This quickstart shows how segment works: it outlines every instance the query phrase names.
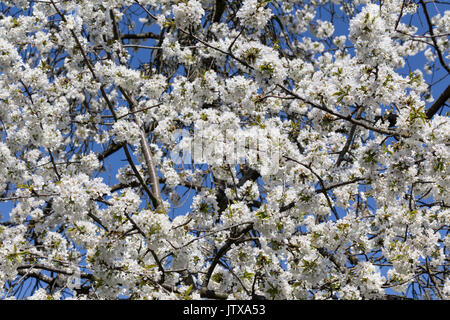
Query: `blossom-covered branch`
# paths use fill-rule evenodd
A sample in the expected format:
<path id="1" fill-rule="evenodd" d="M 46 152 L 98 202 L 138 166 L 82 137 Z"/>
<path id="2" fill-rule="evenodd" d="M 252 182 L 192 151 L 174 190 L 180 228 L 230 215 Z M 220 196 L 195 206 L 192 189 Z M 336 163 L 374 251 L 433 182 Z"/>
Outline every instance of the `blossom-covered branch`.
<path id="1" fill-rule="evenodd" d="M 196 0 L 170 1 L 138 0 L 112 1 L 7 1 L 0 5 L 0 298 L 69 299 L 449 299 L 450 283 L 448 279 L 450 208 L 447 197 L 450 184 L 448 98 L 450 11 L 442 2 L 343 0 L 334 1 Z"/>

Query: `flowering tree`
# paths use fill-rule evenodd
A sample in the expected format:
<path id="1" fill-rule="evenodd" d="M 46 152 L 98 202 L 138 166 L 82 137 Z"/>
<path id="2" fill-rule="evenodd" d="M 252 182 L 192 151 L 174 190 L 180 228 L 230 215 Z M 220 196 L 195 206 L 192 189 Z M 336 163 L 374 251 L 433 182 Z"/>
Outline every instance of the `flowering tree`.
<path id="1" fill-rule="evenodd" d="M 450 73 L 449 54 L 450 12 L 445 2 L 420 0 L 352 0 L 272 1 L 178 0 L 30 1 L 18 0 L 1 3 L 0 30 L 0 201 L 11 208 L 0 223 L 0 284 L 2 297 L 105 299 L 373 299 L 412 298 L 441 299 L 450 298 L 449 257 L 449 119 L 444 115 L 450 88 L 444 84 Z"/>

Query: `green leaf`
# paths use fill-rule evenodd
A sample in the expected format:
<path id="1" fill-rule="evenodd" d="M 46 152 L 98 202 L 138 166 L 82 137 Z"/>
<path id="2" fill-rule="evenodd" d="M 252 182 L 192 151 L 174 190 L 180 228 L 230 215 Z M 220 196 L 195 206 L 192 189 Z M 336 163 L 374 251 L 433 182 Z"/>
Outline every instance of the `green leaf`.
<path id="1" fill-rule="evenodd" d="M 254 276 L 256 274 L 249 272 L 244 272 L 243 278 L 246 279 L 251 280 Z"/>
<path id="2" fill-rule="evenodd" d="M 189 296 L 191 294 L 193 287 L 192 283 L 188 288 L 185 293 L 185 296 Z"/>

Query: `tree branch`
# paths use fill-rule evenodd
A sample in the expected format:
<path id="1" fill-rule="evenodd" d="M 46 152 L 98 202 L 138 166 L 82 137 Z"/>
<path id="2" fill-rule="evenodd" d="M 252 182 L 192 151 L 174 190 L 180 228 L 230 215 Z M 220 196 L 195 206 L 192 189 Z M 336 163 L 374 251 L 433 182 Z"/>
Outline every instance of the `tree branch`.
<path id="1" fill-rule="evenodd" d="M 123 34 L 119 37 L 123 40 L 124 39 L 150 39 L 148 38 L 155 39 L 159 39 L 160 34 L 156 34 L 152 32 L 144 32 L 146 33 L 134 34 Z"/>
<path id="2" fill-rule="evenodd" d="M 226 1 L 224 0 L 216 0 L 215 3 L 215 9 L 214 15 L 213 22 L 219 23 L 220 21 L 226 6 Z"/>
<path id="3" fill-rule="evenodd" d="M 205 277 L 205 281 L 203 283 L 203 288 L 207 289 L 210 279 L 215 268 L 220 259 L 221 259 L 231 247 L 234 244 L 240 243 L 243 239 L 242 240 L 243 236 L 253 228 L 253 223 L 247 226 L 237 233 L 235 237 L 233 238 L 228 238 L 223 246 L 219 249 L 214 258 L 209 268 Z"/>
<path id="4" fill-rule="evenodd" d="M 146 183 L 143 179 L 141 175 L 134 164 L 133 160 L 126 144 L 124 146 L 123 144 L 123 149 L 125 152 L 125 154 L 130 165 L 136 177 L 141 185 L 144 189 L 147 194 L 150 198 L 154 205 L 160 202 L 159 201 L 159 200 L 148 187 Z"/>
<path id="5" fill-rule="evenodd" d="M 366 129 L 383 134 L 396 137 L 401 136 L 397 132 L 380 128 L 378 128 L 368 124 L 368 123 L 360 120 L 354 119 L 350 116 L 345 116 L 326 107 L 317 104 L 307 100 L 303 98 L 294 92 L 281 85 L 276 85 L 287 93 L 308 104 L 316 108 L 326 112 L 337 117 L 341 119 L 360 126 Z"/>
<path id="6" fill-rule="evenodd" d="M 428 26 L 429 31 L 433 45 L 437 53 L 438 57 L 439 60 L 441 64 L 448 73 L 450 73 L 450 69 L 445 62 L 441 51 L 435 38 L 433 29 L 433 25 L 424 1 L 420 0 L 425 16 Z"/>
<path id="7" fill-rule="evenodd" d="M 108 147 L 108 148 L 101 153 L 97 155 L 97 157 L 99 161 L 103 161 L 106 158 L 119 150 L 123 147 L 123 144 L 121 143 L 117 144 L 119 143 L 112 142 Z"/>
<path id="8" fill-rule="evenodd" d="M 155 209 L 159 208 L 162 204 L 162 200 L 159 182 L 155 164 L 153 158 L 144 128 L 144 124 L 142 122 L 140 118 L 135 116 L 134 120 L 139 129 L 140 135 L 140 142 L 142 151 L 150 177 L 150 182 L 152 189 L 153 198 L 152 201 Z M 135 101 L 131 97 L 123 88 L 119 87 L 120 90 L 129 104 L 130 109 L 133 114 L 137 112 L 135 105 Z"/>
<path id="9" fill-rule="evenodd" d="M 438 98 L 428 110 L 427 108 L 426 115 L 429 120 L 430 119 L 434 116 L 441 107 L 443 107 L 450 98 L 450 84 L 441 94 Z"/>
<path id="10" fill-rule="evenodd" d="M 147 251 L 151 253 L 153 258 L 157 264 L 158 268 L 161 273 L 161 278 L 158 282 L 158 284 L 164 283 L 165 279 L 165 272 L 164 268 L 161 263 L 161 261 L 156 254 L 153 249 L 148 248 Z M 124 214 L 133 226 L 144 238 L 145 239 L 147 239 L 147 235 L 145 233 L 132 218 L 126 211 Z"/>

